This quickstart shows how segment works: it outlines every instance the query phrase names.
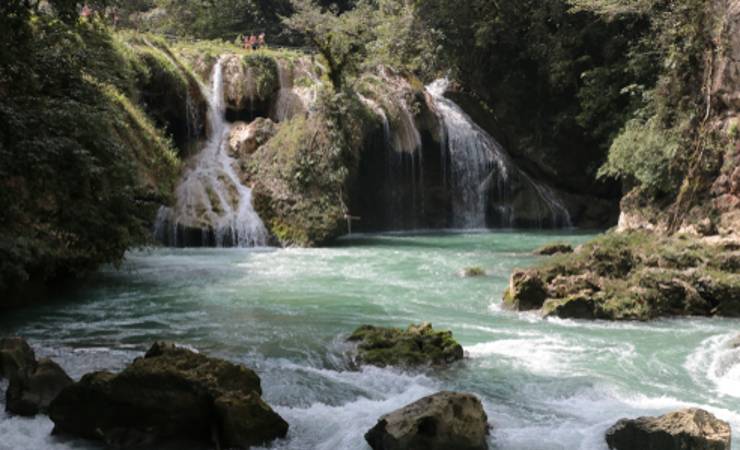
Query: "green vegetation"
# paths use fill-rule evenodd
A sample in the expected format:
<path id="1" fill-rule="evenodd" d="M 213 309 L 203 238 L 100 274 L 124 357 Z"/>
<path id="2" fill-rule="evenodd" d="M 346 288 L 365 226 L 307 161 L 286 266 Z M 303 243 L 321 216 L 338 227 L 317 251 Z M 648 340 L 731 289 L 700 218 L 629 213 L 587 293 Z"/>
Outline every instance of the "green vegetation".
<path id="1" fill-rule="evenodd" d="M 564 317 L 619 320 L 644 320 L 673 315 L 713 315 L 735 317 L 740 316 L 740 276 L 737 269 L 740 264 L 740 255 L 733 243 L 712 243 L 702 242 L 683 235 L 660 237 L 643 232 L 605 234 L 586 244 L 575 253 L 553 257 L 531 271 L 513 275 L 512 284 L 505 297 L 505 301 L 512 306 L 531 305 L 533 309 L 542 307 L 543 314 Z M 538 295 L 536 304 L 532 303 L 534 286 Z"/>
<path id="2" fill-rule="evenodd" d="M 286 25 L 306 36 L 328 64 L 329 76 L 335 90 L 339 91 L 343 89 L 348 77 L 357 75 L 360 65 L 367 57 L 367 45 L 373 38 L 373 31 L 375 27 L 375 11 L 371 3 L 364 1 L 357 2 L 351 10 L 338 14 L 333 11 L 324 11 L 319 8 L 310 0 L 292 0 L 296 12 L 291 17 L 285 20 Z"/>
<path id="3" fill-rule="evenodd" d="M 256 89 L 256 96 L 260 99 L 269 99 L 270 95 L 279 88 L 278 69 L 277 63 L 274 58 L 265 54 L 258 54 L 250 53 L 243 57 L 244 62 L 247 67 L 253 70 Z"/>
<path id="4" fill-rule="evenodd" d="M 96 21 L 77 22 L 62 14 L 63 22 L 51 16 L 35 14 L 27 2 L 12 0 L 0 6 L 0 92 L 4 100 L 0 103 L 0 235 L 0 297 L 3 305 L 32 300 L 29 286 L 41 291 L 45 283 L 82 276 L 102 263 L 119 261 L 127 248 L 147 241 L 152 218 L 160 202 L 166 202 L 171 192 L 179 164 L 172 142 L 144 111 L 142 87 L 159 78 L 158 86 L 171 86 L 173 93 L 184 88 L 184 79 L 152 50 L 141 53 Z"/>
<path id="5" fill-rule="evenodd" d="M 345 195 L 349 189 L 352 174 L 359 162 L 359 152 L 366 134 L 367 119 L 371 114 L 357 98 L 335 93 L 325 87 L 320 91 L 315 113 L 307 118 L 296 117 L 281 125 L 276 136 L 256 152 L 247 169 L 249 179 L 254 180 L 253 199 L 254 206 L 271 231 L 283 245 L 294 245 L 307 246 L 325 243 L 344 233 Z"/>

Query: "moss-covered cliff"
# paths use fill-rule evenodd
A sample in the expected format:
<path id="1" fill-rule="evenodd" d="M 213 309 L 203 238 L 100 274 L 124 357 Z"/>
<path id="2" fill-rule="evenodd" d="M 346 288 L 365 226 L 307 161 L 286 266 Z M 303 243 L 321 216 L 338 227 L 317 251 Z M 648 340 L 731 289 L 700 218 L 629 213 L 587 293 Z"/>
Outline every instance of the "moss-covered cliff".
<path id="1" fill-rule="evenodd" d="M 148 242 L 150 224 L 158 205 L 170 197 L 179 165 L 178 153 L 171 137 L 183 144 L 199 130 L 198 120 L 189 118 L 187 104 L 197 113 L 199 101 L 192 84 L 163 49 L 139 39 L 114 33 L 97 21 L 69 19 L 65 22 L 48 15 L 37 15 L 21 2 L 3 3 L 0 42 L 0 175 L 0 306 L 26 303 L 48 288 L 53 282 L 82 276 L 102 263 L 118 262 L 129 247 Z"/>

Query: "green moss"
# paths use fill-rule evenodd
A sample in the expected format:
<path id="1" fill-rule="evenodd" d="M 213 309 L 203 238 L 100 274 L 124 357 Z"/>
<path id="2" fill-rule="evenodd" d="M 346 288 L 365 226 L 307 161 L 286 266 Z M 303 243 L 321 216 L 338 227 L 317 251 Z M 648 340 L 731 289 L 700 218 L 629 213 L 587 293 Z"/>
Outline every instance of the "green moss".
<path id="1" fill-rule="evenodd" d="M 738 125 L 738 121 L 737 119 L 733 119 L 730 124 L 728 128 L 727 135 L 730 141 L 737 141 L 740 136 L 740 126 Z"/>
<path id="2" fill-rule="evenodd" d="M 271 96 L 279 87 L 278 65 L 274 58 L 261 53 L 250 53 L 242 57 L 246 67 L 252 70 L 253 75 L 256 87 L 256 95 L 259 100 L 268 100 Z"/>
<path id="3" fill-rule="evenodd" d="M 357 360 L 361 363 L 384 367 L 388 366 L 407 367 L 415 367 L 427 365 L 436 366 L 448 364 L 461 359 L 463 355 L 462 348 L 449 331 L 435 331 L 429 323 L 418 325 L 411 325 L 405 330 L 394 328 L 383 328 L 366 325 L 359 328 L 349 337 L 348 341 L 358 343 L 357 352 Z"/>
<path id="4" fill-rule="evenodd" d="M 556 256 L 541 263 L 532 273 L 547 283 L 548 299 L 543 314 L 570 315 L 561 311 L 575 298 L 585 298 L 595 301 L 594 317 L 613 320 L 647 320 L 662 316 L 685 315 L 740 315 L 740 276 L 733 272 L 739 259 L 735 252 L 729 252 L 721 245 L 715 245 L 682 235 L 667 237 L 644 232 L 611 233 L 597 238 L 581 247 L 576 253 Z M 515 296 L 507 291 L 504 304 L 516 304 Z M 521 275 L 519 271 L 512 276 L 513 282 L 521 284 Z"/>

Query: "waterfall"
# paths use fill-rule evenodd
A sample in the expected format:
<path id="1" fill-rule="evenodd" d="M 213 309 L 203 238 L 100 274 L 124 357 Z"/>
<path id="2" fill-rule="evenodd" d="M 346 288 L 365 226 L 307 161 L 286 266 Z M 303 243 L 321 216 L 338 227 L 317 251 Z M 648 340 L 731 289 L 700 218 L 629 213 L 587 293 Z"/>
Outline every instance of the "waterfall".
<path id="1" fill-rule="evenodd" d="M 251 189 L 242 184 L 234 168 L 236 161 L 227 153 L 228 139 L 231 126 L 225 119 L 225 104 L 223 88 L 223 59 L 219 59 L 212 71 L 210 92 L 207 92 L 209 137 L 203 149 L 191 160 L 176 190 L 176 205 L 172 208 L 164 208 L 159 212 L 155 229 L 155 238 L 166 244 L 176 246 L 200 245 L 252 247 L 267 245 L 268 233 L 263 223 L 253 208 Z M 198 234 L 199 229 L 200 236 L 194 239 L 192 234 Z"/>
<path id="2" fill-rule="evenodd" d="M 277 65 L 278 73 L 278 78 L 280 87 L 276 99 L 273 103 L 270 116 L 274 121 L 279 123 L 288 120 L 297 115 L 305 113 L 307 109 L 302 98 L 294 91 L 293 67 L 286 67 L 286 63 L 282 61 L 278 61 Z"/>
<path id="3" fill-rule="evenodd" d="M 447 149 L 450 159 L 450 166 L 444 168 L 451 194 L 451 225 L 455 228 L 484 228 L 496 222 L 497 226 L 514 227 L 520 212 L 512 201 L 516 188 L 529 190 L 533 193 L 529 207 L 537 209 L 538 224 L 543 227 L 542 217 L 547 217 L 551 226 L 572 226 L 569 213 L 552 189 L 533 180 L 516 166 L 500 144 L 476 123 L 455 103 L 443 95 L 448 86 L 448 81 L 442 78 L 427 86 L 427 90 L 433 101 L 443 125 Z"/>

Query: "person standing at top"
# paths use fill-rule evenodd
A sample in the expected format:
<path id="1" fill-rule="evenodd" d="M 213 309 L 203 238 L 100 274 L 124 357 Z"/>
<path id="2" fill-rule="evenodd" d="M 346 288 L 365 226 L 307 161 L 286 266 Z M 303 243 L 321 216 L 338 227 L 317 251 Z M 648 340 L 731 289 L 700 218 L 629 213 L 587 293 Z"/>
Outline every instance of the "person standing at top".
<path id="1" fill-rule="evenodd" d="M 251 49 L 253 50 L 257 50 L 258 46 L 258 40 L 256 36 L 255 35 L 251 35 L 250 38 Z"/>
<path id="2" fill-rule="evenodd" d="M 262 32 L 259 34 L 258 41 L 258 47 L 261 48 L 265 47 L 266 45 L 265 38 L 265 34 L 266 33 Z"/>
<path id="3" fill-rule="evenodd" d="M 85 3 L 81 11 L 80 16 L 86 19 L 88 19 L 90 18 L 92 14 L 92 9 L 87 5 L 89 4 Z"/>
<path id="4" fill-rule="evenodd" d="M 243 47 L 246 50 L 250 49 L 249 48 L 249 38 L 246 34 L 242 37 Z"/>

